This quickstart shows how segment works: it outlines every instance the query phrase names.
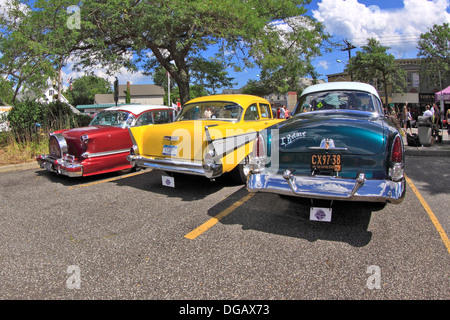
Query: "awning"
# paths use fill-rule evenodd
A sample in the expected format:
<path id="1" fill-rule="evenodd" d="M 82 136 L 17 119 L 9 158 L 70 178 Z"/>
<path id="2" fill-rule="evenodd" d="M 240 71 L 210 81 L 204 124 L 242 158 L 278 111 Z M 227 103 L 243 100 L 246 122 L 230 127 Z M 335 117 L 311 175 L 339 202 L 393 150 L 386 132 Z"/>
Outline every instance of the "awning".
<path id="1" fill-rule="evenodd" d="M 450 86 L 440 91 L 435 93 L 435 102 L 440 101 L 441 96 L 443 97 L 443 101 L 450 101 Z"/>
<path id="2" fill-rule="evenodd" d="M 392 98 L 392 103 L 411 103 L 409 104 L 415 103 L 419 103 L 419 94 L 417 93 L 393 93 Z"/>

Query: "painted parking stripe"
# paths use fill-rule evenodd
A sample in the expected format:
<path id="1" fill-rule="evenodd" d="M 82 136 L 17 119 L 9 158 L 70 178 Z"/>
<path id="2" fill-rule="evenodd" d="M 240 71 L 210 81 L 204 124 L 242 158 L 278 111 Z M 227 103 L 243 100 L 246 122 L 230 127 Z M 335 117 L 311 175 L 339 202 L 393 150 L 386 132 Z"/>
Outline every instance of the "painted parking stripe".
<path id="1" fill-rule="evenodd" d="M 448 237 L 445 231 L 442 227 L 437 218 L 427 203 L 413 183 L 405 174 L 405 178 L 409 186 L 413 192 L 419 200 L 426 211 L 438 232 L 446 247 L 450 255 L 450 242 Z"/>
<path id="2" fill-rule="evenodd" d="M 103 183 L 109 182 L 126 178 L 142 174 L 146 172 L 150 172 L 152 170 L 143 170 L 141 171 L 129 174 L 116 177 L 98 181 L 93 182 L 85 184 L 82 184 L 74 186 L 69 187 L 69 189 L 72 189 L 86 187 Z"/>
<path id="3" fill-rule="evenodd" d="M 196 238 L 200 235 L 205 232 L 216 224 L 223 218 L 225 217 L 247 201 L 255 194 L 251 193 L 242 198 L 229 207 L 224 210 L 218 214 L 214 217 L 210 219 L 197 228 L 185 235 L 184 237 L 188 239 L 192 240 Z"/>

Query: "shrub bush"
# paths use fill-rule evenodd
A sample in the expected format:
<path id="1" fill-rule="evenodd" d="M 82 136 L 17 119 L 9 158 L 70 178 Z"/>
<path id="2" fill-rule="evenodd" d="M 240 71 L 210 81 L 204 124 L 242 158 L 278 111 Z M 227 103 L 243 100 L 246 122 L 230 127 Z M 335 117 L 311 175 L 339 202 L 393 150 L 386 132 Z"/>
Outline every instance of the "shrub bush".
<path id="1" fill-rule="evenodd" d="M 39 138 L 43 132 L 47 133 L 52 131 L 77 127 L 88 125 L 91 119 L 90 116 L 73 113 L 69 105 L 58 101 L 48 103 L 40 103 L 36 101 L 27 100 L 15 104 L 8 116 L 12 133 L 17 141 L 31 141 Z"/>

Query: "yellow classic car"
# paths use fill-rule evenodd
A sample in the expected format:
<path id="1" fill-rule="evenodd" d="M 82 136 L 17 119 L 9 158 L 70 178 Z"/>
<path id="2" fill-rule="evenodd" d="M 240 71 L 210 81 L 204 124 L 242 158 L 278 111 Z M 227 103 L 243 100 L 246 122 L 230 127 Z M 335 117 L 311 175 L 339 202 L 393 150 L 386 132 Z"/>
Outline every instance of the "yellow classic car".
<path id="1" fill-rule="evenodd" d="M 154 126 L 133 127 L 129 129 L 133 145 L 127 158 L 131 164 L 140 167 L 148 167 L 168 172 L 171 176 L 173 172 L 204 176 L 211 179 L 229 172 L 231 176 L 241 183 L 245 183 L 249 171 L 248 160 L 253 148 L 253 142 L 258 131 L 259 131 L 283 120 L 274 118 L 270 104 L 266 99 L 250 95 L 231 94 L 229 95 L 217 95 L 195 98 L 186 103 L 173 123 Z M 166 185 L 171 186 L 169 181 Z"/>

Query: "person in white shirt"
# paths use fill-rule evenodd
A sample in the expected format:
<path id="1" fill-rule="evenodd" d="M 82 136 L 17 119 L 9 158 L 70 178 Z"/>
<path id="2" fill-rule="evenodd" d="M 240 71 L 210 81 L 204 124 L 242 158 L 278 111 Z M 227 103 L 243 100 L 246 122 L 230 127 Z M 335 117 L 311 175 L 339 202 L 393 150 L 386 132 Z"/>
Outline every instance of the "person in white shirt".
<path id="1" fill-rule="evenodd" d="M 284 119 L 285 117 L 285 113 L 286 109 L 285 109 L 284 105 L 283 105 L 280 110 L 280 118 Z"/>
<path id="2" fill-rule="evenodd" d="M 204 113 L 204 118 L 209 119 L 211 118 L 212 114 L 210 110 L 210 108 L 207 108 L 205 112 Z"/>
<path id="3" fill-rule="evenodd" d="M 432 111 L 430 110 L 430 106 L 428 105 L 426 106 L 426 110 L 423 115 L 423 116 L 428 117 L 432 117 L 433 115 Z"/>

